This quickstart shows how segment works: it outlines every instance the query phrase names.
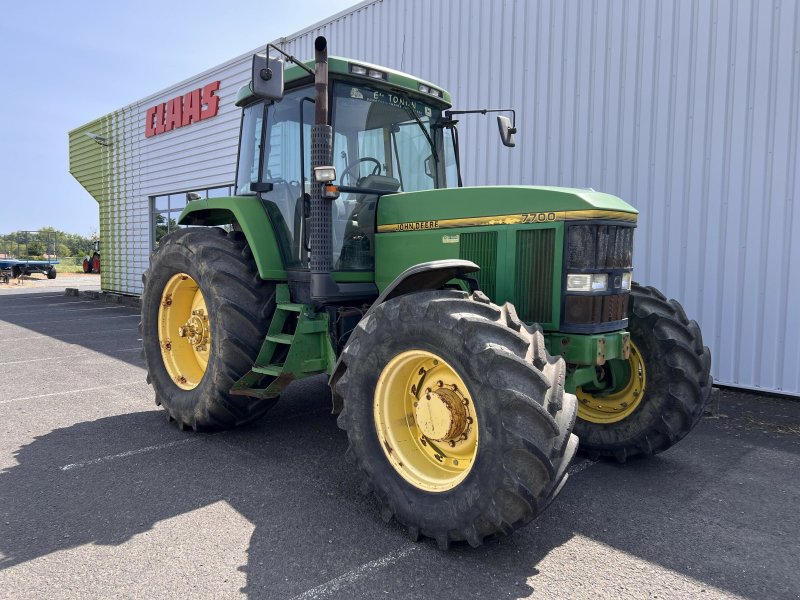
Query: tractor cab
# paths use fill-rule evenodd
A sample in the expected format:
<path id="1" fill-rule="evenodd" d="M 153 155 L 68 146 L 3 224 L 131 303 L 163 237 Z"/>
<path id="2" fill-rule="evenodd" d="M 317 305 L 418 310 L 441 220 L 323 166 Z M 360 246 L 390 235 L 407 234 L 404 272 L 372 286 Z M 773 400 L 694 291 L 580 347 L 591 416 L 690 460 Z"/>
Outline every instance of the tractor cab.
<path id="1" fill-rule="evenodd" d="M 332 57 L 328 59 L 330 77 L 329 100 L 333 138 L 331 166 L 335 167 L 339 196 L 331 202 L 332 267 L 335 272 L 370 271 L 374 269 L 374 243 L 377 199 L 382 195 L 438 189 L 458 186 L 458 175 L 454 137 L 446 128 L 451 122 L 444 113 L 448 107 L 444 92 L 425 82 L 372 66 Z M 280 99 L 258 99 L 248 84 L 240 91 L 237 103 L 243 107 L 236 189 L 237 196 L 255 194 L 261 198 L 279 238 L 285 266 L 289 269 L 309 268 L 310 200 L 312 180 L 311 151 L 311 129 L 314 123 L 315 103 L 313 81 L 299 66 L 286 69 L 287 90 Z"/>

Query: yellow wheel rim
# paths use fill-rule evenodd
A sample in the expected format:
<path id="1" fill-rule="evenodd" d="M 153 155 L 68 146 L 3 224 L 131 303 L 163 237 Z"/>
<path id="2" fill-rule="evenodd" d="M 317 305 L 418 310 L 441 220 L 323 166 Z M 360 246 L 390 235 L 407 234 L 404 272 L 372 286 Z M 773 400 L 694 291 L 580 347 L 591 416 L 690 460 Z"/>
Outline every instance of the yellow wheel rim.
<path id="1" fill-rule="evenodd" d="M 158 315 L 158 332 L 162 358 L 168 374 L 178 387 L 185 390 L 191 390 L 199 384 L 207 368 L 211 342 L 210 325 L 207 307 L 204 297 L 196 281 L 186 273 L 179 273 L 170 278 L 163 290 Z"/>
<path id="2" fill-rule="evenodd" d="M 452 489 L 465 479 L 476 459 L 478 447 L 478 423 L 472 396 L 456 370 L 440 357 L 424 350 L 410 350 L 397 355 L 382 369 L 374 395 L 374 417 L 378 438 L 388 460 L 401 477 L 419 489 L 431 492 L 442 492 Z"/>
<path id="3" fill-rule="evenodd" d="M 618 391 L 605 396 L 596 396 L 589 392 L 585 392 L 579 387 L 576 391 L 576 395 L 579 401 L 578 414 L 580 418 L 593 423 L 612 423 L 620 421 L 626 418 L 636 410 L 644 395 L 646 383 L 646 371 L 644 362 L 638 349 L 635 344 L 631 342 L 628 363 L 629 377 L 627 383 Z"/>

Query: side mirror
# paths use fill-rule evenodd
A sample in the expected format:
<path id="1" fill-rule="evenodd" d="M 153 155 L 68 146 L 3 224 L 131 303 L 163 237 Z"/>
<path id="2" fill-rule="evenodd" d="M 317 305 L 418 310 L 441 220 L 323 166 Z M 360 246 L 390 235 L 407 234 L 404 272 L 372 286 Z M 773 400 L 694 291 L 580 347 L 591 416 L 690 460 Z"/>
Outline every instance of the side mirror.
<path id="1" fill-rule="evenodd" d="M 505 116 L 498 116 L 497 119 L 501 140 L 504 146 L 509 147 L 515 147 L 515 138 L 516 128 L 511 126 L 511 122 L 509 118 Z"/>
<path id="2" fill-rule="evenodd" d="M 269 57 L 266 53 L 263 54 L 260 53 L 253 55 L 252 80 L 251 86 L 254 94 L 258 97 L 271 100 L 279 100 L 283 97 L 284 91 L 283 64 L 283 60 Z"/>

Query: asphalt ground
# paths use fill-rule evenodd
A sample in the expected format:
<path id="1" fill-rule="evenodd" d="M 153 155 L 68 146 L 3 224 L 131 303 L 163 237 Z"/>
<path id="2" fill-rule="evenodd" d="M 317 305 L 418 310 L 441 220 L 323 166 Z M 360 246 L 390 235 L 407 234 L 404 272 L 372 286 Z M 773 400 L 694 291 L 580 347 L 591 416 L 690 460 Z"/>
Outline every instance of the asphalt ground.
<path id="1" fill-rule="evenodd" d="M 4 374 L 0 397 L 0 598 L 522 598 L 800 598 L 800 401 L 726 391 L 720 393 L 720 418 L 706 418 L 691 435 L 665 454 L 623 465 L 577 460 L 563 492 L 539 520 L 508 538 L 476 550 L 464 545 L 443 553 L 430 541 L 412 543 L 396 523 L 383 523 L 376 501 L 358 493 L 358 476 L 343 458 L 347 438 L 337 427 L 323 377 L 294 383 L 264 420 L 238 430 L 213 435 L 179 432 L 154 404 L 139 354 L 138 315 L 133 308 L 63 295 L 63 289 L 25 285 L 0 288 L 0 366 Z M 96 288 L 94 279 L 82 279 L 78 286 Z"/>

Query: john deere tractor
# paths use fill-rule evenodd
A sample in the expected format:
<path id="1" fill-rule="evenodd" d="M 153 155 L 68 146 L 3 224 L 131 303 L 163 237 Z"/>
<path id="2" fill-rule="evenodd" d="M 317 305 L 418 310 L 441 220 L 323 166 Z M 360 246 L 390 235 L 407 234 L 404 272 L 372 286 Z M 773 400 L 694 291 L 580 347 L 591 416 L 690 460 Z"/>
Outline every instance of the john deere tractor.
<path id="1" fill-rule="evenodd" d="M 632 249 L 638 211 L 616 197 L 590 190 L 524 186 L 462 187 L 456 115 L 502 111 L 452 111 L 449 93 L 434 84 L 380 66 L 328 56 L 325 38 L 315 40 L 315 60 L 304 63 L 271 46 L 253 58 L 253 80 L 237 94 L 242 117 L 235 197 L 193 200 L 178 219 L 183 228 L 162 239 L 144 276 L 141 327 L 149 379 L 159 403 L 180 429 L 221 430 L 251 422 L 269 410 L 292 380 L 327 373 L 336 414 L 350 441 L 348 453 L 363 476 L 363 489 L 373 492 L 387 517 L 404 523 L 412 537 L 431 536 L 442 547 L 463 540 L 476 547 L 489 538 L 507 534 L 538 516 L 562 488 L 578 444 L 589 455 L 619 459 L 663 452 L 697 425 L 711 391 L 710 356 L 695 322 L 689 320 L 678 303 L 632 281 Z M 497 117 L 503 144 L 514 146 L 514 112 Z"/>

